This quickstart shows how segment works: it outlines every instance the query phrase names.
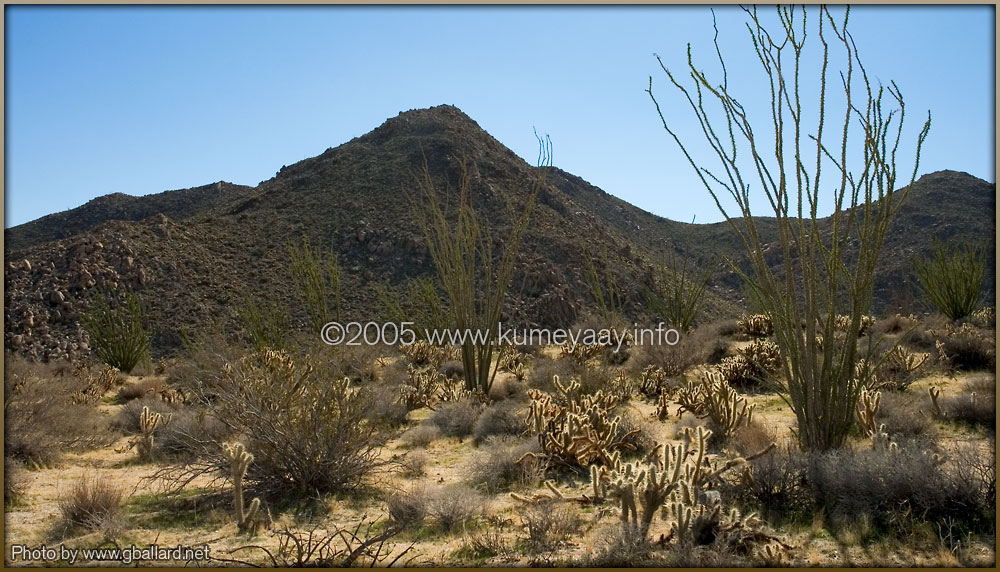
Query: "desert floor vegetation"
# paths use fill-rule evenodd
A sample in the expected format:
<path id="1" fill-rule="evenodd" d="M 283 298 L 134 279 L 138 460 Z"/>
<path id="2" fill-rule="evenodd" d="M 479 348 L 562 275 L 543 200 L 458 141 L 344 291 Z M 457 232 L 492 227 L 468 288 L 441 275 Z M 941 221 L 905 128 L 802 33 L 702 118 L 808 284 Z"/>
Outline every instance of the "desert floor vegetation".
<path id="1" fill-rule="evenodd" d="M 70 368 L 27 362 L 9 355 L 6 380 L 5 499 L 8 563 L 11 544 L 98 547 L 209 545 L 213 565 L 527 565 L 802 566 L 992 565 L 995 558 L 995 375 L 969 356 L 991 355 L 992 327 L 941 325 L 940 320 L 888 315 L 865 333 L 892 341 L 919 363 L 901 384 L 873 380 L 857 406 L 856 423 L 843 447 L 813 453 L 799 448 L 795 415 L 778 392 L 779 369 L 761 367 L 751 386 L 742 378 L 727 378 L 731 360 L 770 340 L 765 328 L 708 323 L 688 335 L 686 350 L 698 360 L 634 347 L 625 363 L 611 366 L 600 351 L 583 360 L 555 346 L 507 359 L 501 372 L 490 396 L 466 390 L 462 378 L 441 373 L 447 358 L 427 360 L 426 349 L 352 355 L 324 350 L 287 352 L 228 344 L 177 357 L 158 373 L 127 375 L 98 366 Z M 367 360 L 373 375 L 344 380 L 345 361 Z M 937 349 L 923 352 L 922 335 L 934 337 Z M 724 357 L 708 363 L 719 344 Z M 74 412 L 72 416 L 46 415 L 55 410 Z"/>

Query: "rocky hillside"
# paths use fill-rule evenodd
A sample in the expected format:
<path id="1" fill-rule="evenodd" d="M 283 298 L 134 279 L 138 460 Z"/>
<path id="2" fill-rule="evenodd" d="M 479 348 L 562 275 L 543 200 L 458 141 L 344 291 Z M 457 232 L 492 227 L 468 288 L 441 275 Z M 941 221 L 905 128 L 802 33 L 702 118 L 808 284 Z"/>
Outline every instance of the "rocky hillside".
<path id="1" fill-rule="evenodd" d="M 78 324 L 78 313 L 93 292 L 130 287 L 141 292 L 157 331 L 155 343 L 158 354 L 180 348 L 183 333 L 219 324 L 229 332 L 239 331 L 238 311 L 248 299 L 288 305 L 296 324 L 305 324 L 304 305 L 289 285 L 287 244 L 307 236 L 312 244 L 337 252 L 344 271 L 345 319 L 367 320 L 380 318 L 375 286 L 387 283 L 397 287 L 409 279 L 434 273 L 423 236 L 412 219 L 412 201 L 419 200 L 418 176 L 426 166 L 440 191 L 453 201 L 463 169 L 469 175 L 471 201 L 489 217 L 494 237 L 505 237 L 512 218 L 540 179 L 538 204 L 519 257 L 505 321 L 527 325 L 564 326 L 594 307 L 587 275 L 588 259 L 612 268 L 627 315 L 643 318 L 645 293 L 652 280 L 651 262 L 671 250 L 714 270 L 707 307 L 709 317 L 739 313 L 742 295 L 739 280 L 721 263 L 720 255 L 740 260 L 740 246 L 726 224 L 694 225 L 667 220 L 638 209 L 559 169 L 531 167 L 455 107 L 442 106 L 400 113 L 370 133 L 281 170 L 273 178 L 251 188 L 222 183 L 145 197 L 112 196 L 99 198 L 81 207 L 5 231 L 5 345 L 37 357 L 74 357 L 86 351 L 86 338 Z M 942 172 L 921 178 L 887 244 L 886 265 L 878 285 L 878 308 L 884 312 L 907 273 L 909 256 L 928 251 L 931 237 L 994 237 L 994 186 L 961 173 Z M 761 221 L 765 236 L 774 234 L 766 219 Z"/>

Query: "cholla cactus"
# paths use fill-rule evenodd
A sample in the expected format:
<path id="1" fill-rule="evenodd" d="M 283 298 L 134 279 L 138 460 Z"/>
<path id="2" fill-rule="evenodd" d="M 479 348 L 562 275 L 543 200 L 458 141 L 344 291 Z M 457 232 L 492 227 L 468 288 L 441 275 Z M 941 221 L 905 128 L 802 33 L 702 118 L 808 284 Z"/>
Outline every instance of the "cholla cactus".
<path id="1" fill-rule="evenodd" d="M 847 332 L 851 326 L 851 317 L 848 315 L 836 315 L 834 325 L 835 329 L 841 332 Z M 876 320 L 874 316 L 868 315 L 860 316 L 858 336 L 864 335 L 871 326 L 875 324 Z"/>
<path id="2" fill-rule="evenodd" d="M 995 328 L 996 318 L 994 307 L 991 306 L 982 308 L 974 312 L 971 316 L 972 320 L 978 325 L 982 327 Z"/>
<path id="3" fill-rule="evenodd" d="M 738 320 L 737 325 L 740 332 L 745 335 L 753 337 L 767 337 L 773 334 L 773 325 L 770 317 L 766 314 L 756 314 L 752 315 L 744 315 Z"/>
<path id="4" fill-rule="evenodd" d="M 171 415 L 165 417 L 159 413 L 151 412 L 147 406 L 143 406 L 139 424 L 140 434 L 136 442 L 138 457 L 141 459 L 146 460 L 151 458 L 154 441 L 154 433 L 157 427 L 167 425 L 171 419 Z"/>
<path id="5" fill-rule="evenodd" d="M 931 355 L 927 353 L 911 353 L 900 345 L 885 353 L 877 373 L 877 379 L 879 386 L 894 390 L 903 390 L 915 380 L 917 372 Z"/>
<path id="6" fill-rule="evenodd" d="M 753 405 L 747 403 L 746 399 L 738 394 L 717 371 L 709 371 L 704 373 L 701 380 L 697 385 L 690 381 L 677 394 L 682 413 L 687 410 L 700 418 L 710 418 L 716 431 L 723 436 L 727 436 L 737 427 L 749 425 L 752 420 Z"/>
<path id="7" fill-rule="evenodd" d="M 667 378 L 666 373 L 663 369 L 649 364 L 641 373 L 638 386 L 639 391 L 643 394 L 648 397 L 656 396 L 661 394 Z"/>
<path id="8" fill-rule="evenodd" d="M 875 422 L 875 417 L 879 409 L 879 405 L 881 393 L 877 391 L 873 391 L 863 388 L 860 394 L 859 400 L 856 406 L 856 416 L 860 429 L 865 436 L 872 436 L 876 433 L 877 429 Z"/>
<path id="9" fill-rule="evenodd" d="M 600 502 L 609 499 L 618 501 L 623 532 L 633 538 L 646 538 L 655 513 L 663 507 L 665 517 L 673 519 L 675 532 L 689 531 L 695 518 L 705 515 L 702 509 L 698 508 L 699 498 L 707 486 L 725 472 L 744 463 L 746 459 L 738 458 L 713 468 L 707 461 L 707 443 L 712 431 L 699 427 L 695 433 L 686 428 L 684 442 L 677 444 L 660 445 L 654 459 L 648 463 L 622 463 L 618 458 L 613 466 L 591 467 L 591 487 L 594 500 Z M 716 505 L 711 510 L 722 509 Z"/>
<path id="10" fill-rule="evenodd" d="M 592 395 L 578 396 L 580 385 L 574 379 L 564 386 L 555 375 L 554 382 L 566 405 L 559 404 L 553 396 L 537 390 L 529 390 L 530 403 L 526 423 L 530 432 L 537 434 L 544 455 L 554 456 L 562 462 L 585 467 L 596 463 L 605 465 L 612 463 L 618 451 L 635 449 L 629 440 L 638 432 L 636 430 L 620 436 L 619 428 L 621 421 L 621 416 L 612 417 L 611 412 L 617 401 L 615 397 L 600 390 Z M 530 452 L 521 459 L 537 456 Z"/>
<path id="11" fill-rule="evenodd" d="M 669 394 L 666 390 L 662 390 L 658 398 L 654 414 L 659 421 L 663 422 L 669 418 L 669 407 L 671 402 L 669 398 Z"/>
<path id="12" fill-rule="evenodd" d="M 261 503 L 259 498 L 254 498 L 248 509 L 244 506 L 243 481 L 249 466 L 253 459 L 253 455 L 247 451 L 242 443 L 223 444 L 223 450 L 230 465 L 230 476 L 232 480 L 234 489 L 234 507 L 238 530 L 242 532 L 252 531 L 255 527 L 256 519 Z"/>
<path id="13" fill-rule="evenodd" d="M 621 369 L 617 369 L 615 374 L 611 379 L 607 387 L 607 393 L 615 398 L 618 403 L 623 403 L 630 400 L 635 388 L 634 382 L 626 375 L 625 371 Z"/>
<path id="14" fill-rule="evenodd" d="M 444 375 L 434 370 L 427 368 L 418 368 L 409 363 L 407 370 L 408 378 L 407 382 L 401 384 L 399 388 L 401 401 L 409 411 L 423 407 L 432 407 L 442 387 L 447 381 Z"/>
<path id="15" fill-rule="evenodd" d="M 929 395 L 932 403 L 932 415 L 936 418 L 943 418 L 943 411 L 938 400 L 940 393 L 940 389 L 935 386 L 931 386 L 928 390 Z"/>
<path id="16" fill-rule="evenodd" d="M 459 353 L 457 349 L 451 346 L 436 346 L 422 340 L 419 340 L 411 344 L 400 345 L 400 350 L 413 365 L 420 366 L 428 365 L 434 368 L 438 368 L 446 361 L 457 359 Z"/>
<path id="17" fill-rule="evenodd" d="M 89 368 L 81 366 L 74 370 L 74 375 L 87 378 L 83 389 L 73 395 L 72 399 L 74 403 L 93 403 L 99 400 L 106 392 L 112 388 L 117 381 L 120 372 L 118 368 L 106 364 L 96 375 L 92 374 Z"/>
<path id="18" fill-rule="evenodd" d="M 565 342 L 560 348 L 561 357 L 565 358 L 569 358 L 581 364 L 586 364 L 586 362 L 600 354 L 604 350 L 605 346 L 598 344 L 586 344 L 580 343 L 573 345 Z"/>

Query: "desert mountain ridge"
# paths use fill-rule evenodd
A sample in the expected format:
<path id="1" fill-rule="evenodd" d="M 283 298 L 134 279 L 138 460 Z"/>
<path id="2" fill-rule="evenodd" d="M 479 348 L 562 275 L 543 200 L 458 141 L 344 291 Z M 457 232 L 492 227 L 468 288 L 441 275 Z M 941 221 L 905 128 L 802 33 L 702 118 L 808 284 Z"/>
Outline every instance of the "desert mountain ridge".
<path id="1" fill-rule="evenodd" d="M 142 294 L 157 332 L 153 346 L 160 353 L 179 349 L 184 332 L 218 322 L 229 331 L 239 331 L 238 310 L 247 299 L 287 305 L 296 324 L 305 323 L 304 303 L 295 296 L 287 270 L 287 244 L 307 236 L 312 244 L 336 252 L 344 272 L 344 318 L 365 321 L 379 318 L 378 284 L 398 288 L 414 277 L 433 275 L 434 269 L 421 232 L 411 217 L 417 175 L 425 166 L 440 189 L 454 189 L 464 168 L 469 174 L 472 203 L 489 217 L 495 236 L 503 236 L 511 223 L 510 212 L 527 199 L 533 182 L 543 177 L 532 222 L 518 258 L 504 321 L 527 325 L 566 326 L 594 308 L 587 266 L 610 266 L 626 315 L 637 320 L 645 317 L 645 293 L 653 284 L 653 264 L 670 251 L 712 271 L 704 319 L 735 314 L 744 309 L 742 283 L 721 259 L 743 260 L 742 247 L 727 223 L 695 224 L 673 221 L 648 213 L 558 168 L 534 168 L 479 127 L 477 123 L 452 105 L 402 112 L 370 132 L 315 156 L 285 167 L 255 187 L 221 183 L 139 197 L 120 194 L 99 197 L 82 206 L 5 230 L 5 346 L 39 358 L 73 357 L 85 351 L 87 339 L 79 324 L 79 312 L 95 290 L 133 288 Z M 994 299 L 995 185 L 958 171 L 939 171 L 919 178 L 886 239 L 876 289 L 876 313 L 924 309 L 909 283 L 911 258 L 928 254 L 933 239 L 979 241 L 991 248 L 987 303 Z M 773 224 L 765 217 L 758 221 L 765 240 L 775 240 Z"/>

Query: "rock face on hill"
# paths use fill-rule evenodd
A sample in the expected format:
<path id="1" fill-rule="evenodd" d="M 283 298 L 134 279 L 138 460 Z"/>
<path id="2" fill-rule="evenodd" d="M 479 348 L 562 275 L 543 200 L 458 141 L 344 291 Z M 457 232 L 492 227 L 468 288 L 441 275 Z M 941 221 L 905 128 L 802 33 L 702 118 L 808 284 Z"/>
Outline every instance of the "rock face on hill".
<path id="1" fill-rule="evenodd" d="M 386 284 L 396 288 L 415 277 L 432 275 L 434 270 L 423 235 L 412 218 L 413 201 L 419 200 L 419 176 L 426 167 L 439 190 L 453 201 L 463 172 L 469 176 L 472 205 L 487 214 L 496 241 L 507 235 L 513 216 L 537 186 L 537 206 L 519 256 L 504 319 L 508 323 L 539 326 L 567 326 L 594 306 L 588 266 L 610 266 L 627 316 L 646 319 L 645 295 L 653 280 L 652 264 L 668 250 L 714 269 L 705 317 L 736 314 L 742 307 L 740 280 L 719 261 L 721 256 L 742 260 L 741 245 L 726 224 L 694 225 L 672 221 L 647 213 L 562 170 L 529 166 L 454 106 L 403 112 L 364 136 L 280 170 L 274 177 L 251 188 L 223 183 L 141 197 L 110 195 L 5 231 L 5 347 L 39 358 L 74 358 L 87 353 L 87 339 L 79 324 L 79 312 L 95 292 L 131 288 L 141 293 L 156 331 L 154 346 L 158 354 L 179 348 L 183 334 L 216 323 L 231 332 L 239 330 L 238 312 L 248 299 L 287 305 L 296 325 L 305 327 L 305 307 L 290 284 L 287 245 L 307 237 L 313 245 L 337 252 L 343 272 L 344 318 L 362 321 L 380 318 L 381 308 L 375 287 Z M 883 313 L 915 303 L 908 298 L 910 259 L 928 253 L 933 238 L 995 242 L 995 186 L 963 173 L 944 171 L 920 178 L 887 239 L 876 290 L 876 310 Z M 764 218 L 759 222 L 766 240 L 774 240 L 772 224 Z"/>

